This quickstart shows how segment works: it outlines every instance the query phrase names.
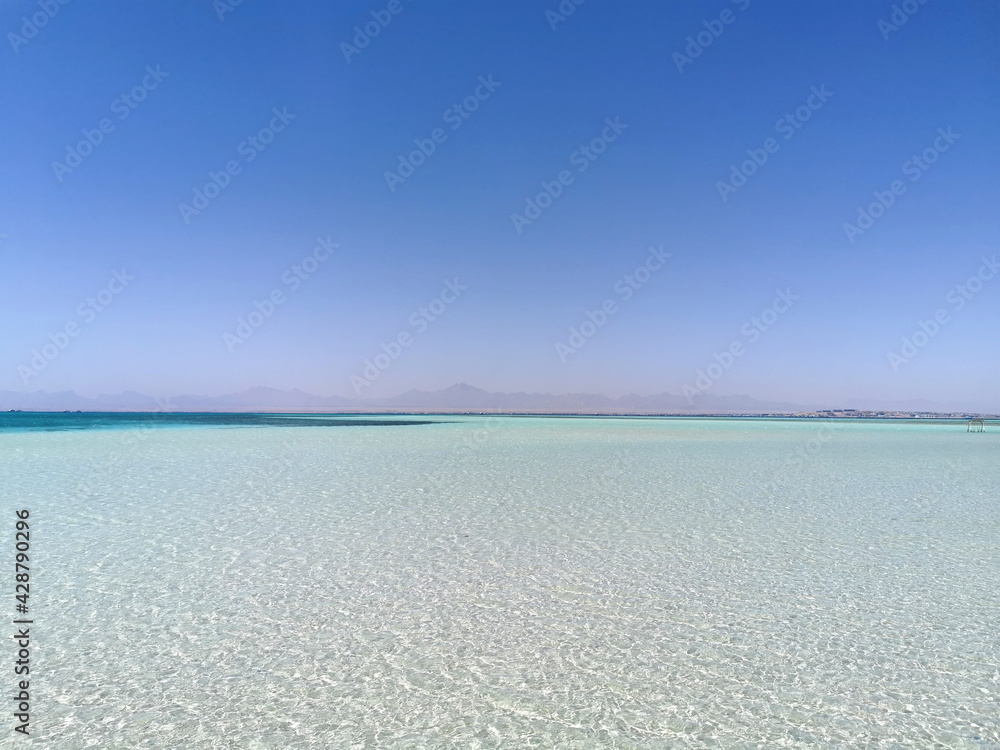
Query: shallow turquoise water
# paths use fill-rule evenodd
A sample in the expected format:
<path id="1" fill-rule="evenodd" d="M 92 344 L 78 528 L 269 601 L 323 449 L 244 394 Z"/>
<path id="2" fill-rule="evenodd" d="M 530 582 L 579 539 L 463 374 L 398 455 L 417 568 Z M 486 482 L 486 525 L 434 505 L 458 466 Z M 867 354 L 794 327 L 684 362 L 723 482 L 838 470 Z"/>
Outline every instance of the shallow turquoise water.
<path id="1" fill-rule="evenodd" d="M 850 423 L 795 421 L 454 417 L 412 418 L 432 424 L 316 428 L 267 424 L 123 424 L 75 430 L 0 430 L 0 481 L 10 530 L 15 506 L 32 513 L 33 726 L 45 748 L 630 748 L 761 747 L 1000 748 L 1000 428 L 968 435 L 964 424 Z"/>

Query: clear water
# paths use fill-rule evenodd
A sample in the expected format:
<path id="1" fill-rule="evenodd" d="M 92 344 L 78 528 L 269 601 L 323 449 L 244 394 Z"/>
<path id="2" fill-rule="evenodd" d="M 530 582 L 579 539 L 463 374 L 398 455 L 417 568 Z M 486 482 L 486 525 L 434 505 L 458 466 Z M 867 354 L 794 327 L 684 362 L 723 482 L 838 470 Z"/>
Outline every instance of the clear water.
<path id="1" fill-rule="evenodd" d="M 30 415 L 0 415 L 0 482 L 8 540 L 15 506 L 32 512 L 33 726 L 38 747 L 60 748 L 999 748 L 1000 735 L 1000 428 L 977 436 L 958 423 L 827 423 L 791 421 L 463 417 L 411 418 L 422 425 L 371 425 L 379 418 L 281 418 L 152 421 L 116 416 L 80 429 L 29 427 Z M 9 726 L 0 735 L 0 745 L 13 746 Z"/>

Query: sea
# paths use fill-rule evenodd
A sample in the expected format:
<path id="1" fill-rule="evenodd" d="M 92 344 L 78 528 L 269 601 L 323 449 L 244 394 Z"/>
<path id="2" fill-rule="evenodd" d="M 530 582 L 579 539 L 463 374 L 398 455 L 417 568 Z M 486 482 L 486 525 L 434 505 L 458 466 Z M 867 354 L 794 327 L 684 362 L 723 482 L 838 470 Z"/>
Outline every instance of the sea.
<path id="1" fill-rule="evenodd" d="M 972 434 L 961 421 L 407 415 L 0 414 L 0 486 L 9 618 L 31 619 L 30 741 L 13 733 L 13 666 L 4 667 L 1 745 L 54 749 L 299 748 L 1000 748 L 1000 424 Z M 14 512 L 30 511 L 30 597 L 27 614 L 14 612 Z M 0 658 L 12 666 L 16 652 L 11 645 Z"/>

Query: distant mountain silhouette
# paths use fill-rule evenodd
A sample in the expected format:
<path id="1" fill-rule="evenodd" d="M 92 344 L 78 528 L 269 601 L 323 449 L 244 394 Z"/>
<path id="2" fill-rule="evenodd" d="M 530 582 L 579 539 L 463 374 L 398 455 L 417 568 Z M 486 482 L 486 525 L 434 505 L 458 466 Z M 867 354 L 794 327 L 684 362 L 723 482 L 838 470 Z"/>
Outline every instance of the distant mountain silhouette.
<path id="1" fill-rule="evenodd" d="M 462 383 L 437 391 L 411 390 L 392 398 L 370 401 L 368 405 L 392 409 L 508 411 L 528 411 L 540 413 L 688 413 L 801 411 L 802 407 L 794 404 L 761 402 L 745 396 L 720 397 L 709 395 L 698 395 L 690 404 L 685 397 L 666 393 L 649 396 L 630 395 L 614 398 L 601 394 L 580 393 L 561 395 L 538 393 L 493 393 Z"/>
<path id="2" fill-rule="evenodd" d="M 791 403 L 760 401 L 744 395 L 726 396 L 699 394 L 690 402 L 683 396 L 664 393 L 645 396 L 631 394 L 615 398 L 600 394 L 493 393 L 462 383 L 441 390 L 431 391 L 411 390 L 390 398 L 364 399 L 313 395 L 297 389 L 283 390 L 266 387 L 255 387 L 239 393 L 216 396 L 182 395 L 159 399 L 132 391 L 89 398 L 67 391 L 53 393 L 0 391 L 0 410 L 51 411 L 75 410 L 92 411 L 363 411 L 579 413 L 688 414 L 730 414 L 789 413 L 818 410 L 827 407 L 804 406 Z M 953 412 L 961 410 L 925 401 L 901 402 L 880 402 L 869 399 L 851 401 L 846 408 L 930 412 Z"/>
<path id="3" fill-rule="evenodd" d="M 479 411 L 557 413 L 728 413 L 800 411 L 803 407 L 794 404 L 762 402 L 745 396 L 726 396 L 698 395 L 690 404 L 685 397 L 666 393 L 648 396 L 630 395 L 614 398 L 599 394 L 492 393 L 461 382 L 443 390 L 431 391 L 411 390 L 394 397 L 378 399 L 354 399 L 335 396 L 318 396 L 295 389 L 289 391 L 259 386 L 239 393 L 218 396 L 180 395 L 161 400 L 135 392 L 98 396 L 94 398 L 80 396 L 71 391 L 52 393 L 41 391 L 30 393 L 0 391 L 0 410 L 168 411 L 343 410 L 402 411 Z"/>

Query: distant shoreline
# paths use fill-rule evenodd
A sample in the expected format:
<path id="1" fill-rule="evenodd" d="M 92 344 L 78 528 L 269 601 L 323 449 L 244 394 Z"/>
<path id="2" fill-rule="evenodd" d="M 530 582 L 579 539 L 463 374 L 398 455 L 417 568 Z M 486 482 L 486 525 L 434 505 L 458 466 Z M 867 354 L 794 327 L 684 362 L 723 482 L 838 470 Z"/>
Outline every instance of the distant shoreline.
<path id="1" fill-rule="evenodd" d="M 781 412 L 752 413 L 720 412 L 691 413 L 683 412 L 565 412 L 454 410 L 412 410 L 400 409 L 370 410 L 336 410 L 268 408 L 234 410 L 230 409 L 188 410 L 101 410 L 17 409 L 1 410 L 0 414 L 74 414 L 97 415 L 104 414 L 125 415 L 130 414 L 153 415 L 243 414 L 330 416 L 464 416 L 487 417 L 610 418 L 729 419 L 880 421 L 953 421 L 957 422 L 973 420 L 1000 421 L 999 414 L 919 412 L 867 412 L 844 410 L 787 413 Z"/>
<path id="2" fill-rule="evenodd" d="M 746 395 L 701 395 L 691 399 L 667 392 L 642 395 L 633 393 L 612 397 L 598 393 L 510 393 L 486 391 L 463 382 L 441 390 L 426 391 L 414 389 L 390 397 L 367 399 L 315 395 L 297 389 L 285 390 L 260 386 L 233 393 L 212 396 L 183 394 L 160 398 L 131 391 L 87 397 L 71 391 L 25 393 L 0 390 L 0 411 L 16 410 L 37 412 L 140 413 L 150 412 L 197 413 L 478 414 L 653 416 L 713 416 L 897 418 L 996 418 L 1000 411 L 987 411 L 981 407 L 999 408 L 991 402 L 957 403 L 953 401 L 874 399 L 843 399 L 800 403 L 757 399 Z"/>

